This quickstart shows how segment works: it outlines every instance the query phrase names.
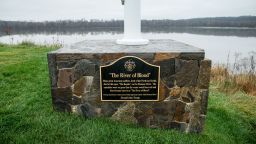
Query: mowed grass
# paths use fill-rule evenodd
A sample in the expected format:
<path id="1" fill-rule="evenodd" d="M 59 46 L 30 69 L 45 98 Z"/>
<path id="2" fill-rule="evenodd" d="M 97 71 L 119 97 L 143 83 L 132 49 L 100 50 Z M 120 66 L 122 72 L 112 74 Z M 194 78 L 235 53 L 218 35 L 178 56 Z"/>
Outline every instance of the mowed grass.
<path id="1" fill-rule="evenodd" d="M 61 113 L 53 111 L 50 92 L 50 84 L 48 74 L 47 58 L 46 53 L 56 48 L 54 47 L 39 46 L 26 43 L 18 45 L 6 45 L 0 44 L 0 144 L 11 143 L 22 143 L 26 144 L 33 143 L 86 143 L 91 144 L 95 143 L 112 144 L 133 143 L 137 144 L 144 143 L 160 144 L 187 143 L 212 143 L 216 144 L 231 143 L 256 143 L 256 97 L 248 96 L 242 93 L 238 93 L 231 95 L 226 95 L 218 91 L 216 85 L 211 85 L 211 90 L 209 98 L 209 102 L 208 113 L 204 132 L 201 134 L 186 134 L 173 130 L 150 129 L 132 125 L 123 124 L 111 121 L 106 118 L 101 118 L 87 119 L 83 117 L 67 113 Z"/>

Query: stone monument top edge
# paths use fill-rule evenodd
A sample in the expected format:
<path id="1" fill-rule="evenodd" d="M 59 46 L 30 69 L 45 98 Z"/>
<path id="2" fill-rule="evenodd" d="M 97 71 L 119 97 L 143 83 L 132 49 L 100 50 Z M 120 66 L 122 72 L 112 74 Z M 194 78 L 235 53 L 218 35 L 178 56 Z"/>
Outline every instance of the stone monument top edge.
<path id="1" fill-rule="evenodd" d="M 118 45 L 115 40 L 87 40 L 72 44 L 63 47 L 55 51 L 50 52 L 53 53 L 194 53 L 205 54 L 204 50 L 187 44 L 180 42 L 168 39 L 161 39 L 157 40 L 150 40 L 149 44 L 145 45 L 130 46 L 128 45 Z"/>

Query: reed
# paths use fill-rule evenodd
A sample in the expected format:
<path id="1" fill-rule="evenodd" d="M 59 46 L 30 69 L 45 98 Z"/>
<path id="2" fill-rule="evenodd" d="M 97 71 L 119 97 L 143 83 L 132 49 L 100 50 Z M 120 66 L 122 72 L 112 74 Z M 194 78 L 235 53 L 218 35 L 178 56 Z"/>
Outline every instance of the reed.
<path id="1" fill-rule="evenodd" d="M 226 65 L 216 65 L 212 68 L 212 72 L 211 79 L 212 83 L 217 84 L 218 88 L 219 89 L 227 93 L 233 93 L 239 91 L 241 91 L 253 96 L 256 96 L 256 73 L 255 69 L 256 63 L 255 57 L 256 53 L 255 52 L 251 52 L 247 58 L 239 58 L 240 54 L 235 54 L 235 61 L 233 65 L 230 65 L 228 61 Z"/>

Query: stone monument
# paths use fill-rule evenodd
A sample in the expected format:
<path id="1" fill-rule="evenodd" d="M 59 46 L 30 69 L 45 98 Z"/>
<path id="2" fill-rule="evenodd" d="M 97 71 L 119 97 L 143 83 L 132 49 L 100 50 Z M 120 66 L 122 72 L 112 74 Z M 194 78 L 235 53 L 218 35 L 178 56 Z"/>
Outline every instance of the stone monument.
<path id="1" fill-rule="evenodd" d="M 211 61 L 205 59 L 205 54 L 204 50 L 182 43 L 171 40 L 146 40 L 141 37 L 140 32 L 140 0 L 123 0 L 125 11 L 125 27 L 124 38 L 120 40 L 88 40 L 71 45 L 52 52 L 48 53 L 48 59 L 53 107 L 57 111 L 77 113 L 87 118 L 98 117 L 108 117 L 114 120 L 123 122 L 136 124 L 151 128 L 158 128 L 175 129 L 186 132 L 202 132 L 206 118 L 211 66 Z M 131 9 L 135 13 L 129 13 Z"/>

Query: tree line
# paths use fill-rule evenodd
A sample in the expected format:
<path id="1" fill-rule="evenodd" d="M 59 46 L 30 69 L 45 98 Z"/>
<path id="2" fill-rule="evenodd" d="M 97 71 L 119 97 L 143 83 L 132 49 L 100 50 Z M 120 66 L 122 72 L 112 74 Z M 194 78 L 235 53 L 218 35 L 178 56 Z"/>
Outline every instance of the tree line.
<path id="1" fill-rule="evenodd" d="M 108 32 L 109 31 L 123 31 L 123 21 L 121 20 L 78 20 L 74 21 L 70 20 L 62 20 L 60 21 L 46 21 L 42 22 L 22 21 L 0 21 L 0 34 L 5 35 L 22 32 L 52 32 L 52 31 L 56 32 L 75 31 L 104 31 Z M 179 20 L 170 20 L 166 19 L 158 20 L 142 20 L 142 29 L 146 30 L 151 29 L 167 29 L 171 27 L 241 27 L 256 28 L 256 16 L 242 16 L 240 17 L 224 17 L 202 18 L 185 19 Z"/>

